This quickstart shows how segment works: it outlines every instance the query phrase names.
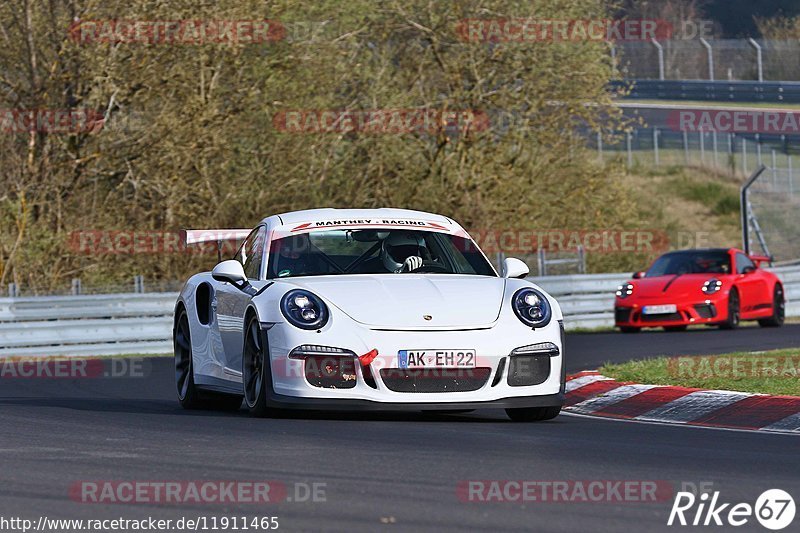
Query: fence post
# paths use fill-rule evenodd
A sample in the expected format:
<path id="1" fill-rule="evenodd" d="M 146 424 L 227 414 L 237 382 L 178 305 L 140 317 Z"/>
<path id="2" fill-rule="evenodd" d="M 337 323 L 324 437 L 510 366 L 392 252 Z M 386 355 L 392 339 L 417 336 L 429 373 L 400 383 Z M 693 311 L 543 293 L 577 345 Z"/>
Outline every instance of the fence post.
<path id="1" fill-rule="evenodd" d="M 776 156 L 776 152 L 775 150 L 771 150 L 771 155 L 772 175 L 773 187 L 775 187 L 777 182 L 777 168 L 776 170 L 777 163 Z"/>
<path id="2" fill-rule="evenodd" d="M 698 39 L 702 45 L 706 48 L 708 57 L 709 79 L 710 81 L 714 81 L 714 71 L 713 52 L 712 48 L 709 42 L 703 38 Z"/>
<path id="3" fill-rule="evenodd" d="M 754 47 L 756 51 L 756 55 L 758 76 L 758 81 L 763 83 L 763 67 L 762 48 L 753 38 L 749 38 L 748 40 L 750 44 Z"/>
<path id="4" fill-rule="evenodd" d="M 656 47 L 658 55 L 659 71 L 659 80 L 665 80 L 664 58 L 663 47 L 655 38 L 651 38 L 651 43 Z"/>
<path id="5" fill-rule="evenodd" d="M 756 147 L 757 153 L 757 165 L 760 166 L 763 164 L 762 157 L 762 149 L 761 145 L 760 134 L 756 133 L 755 136 Z"/>
<path id="6" fill-rule="evenodd" d="M 715 129 L 712 133 L 713 158 L 715 168 L 716 167 L 718 167 L 718 152 L 717 154 L 718 144 L 717 133 Z"/>
<path id="7" fill-rule="evenodd" d="M 603 161 L 603 146 L 602 135 L 601 131 L 597 131 L 597 138 L 598 156 L 601 162 Z"/>
<path id="8" fill-rule="evenodd" d="M 81 294 L 82 293 L 82 289 L 81 280 L 78 278 L 73 278 L 71 281 L 71 294 L 76 296 Z"/>
<path id="9" fill-rule="evenodd" d="M 704 136 L 704 132 L 701 130 L 699 133 L 700 147 L 701 157 L 701 161 L 704 165 L 705 163 L 705 155 Z"/>
<path id="10" fill-rule="evenodd" d="M 688 137 L 688 133 L 687 131 L 683 131 L 683 142 L 684 154 L 685 164 L 689 165 L 689 156 Z"/>
<path id="11" fill-rule="evenodd" d="M 144 293 L 144 279 L 142 275 L 137 275 L 135 276 L 134 277 L 134 292 L 137 293 Z"/>
<path id="12" fill-rule="evenodd" d="M 505 275 L 504 268 L 505 253 L 501 251 L 496 253 L 496 258 L 498 267 L 498 271 L 502 274 L 500 275 Z"/>
<path id="13" fill-rule="evenodd" d="M 612 66 L 612 71 L 616 73 L 617 71 L 617 58 L 616 47 L 613 41 L 609 41 L 610 47 L 610 51 Z"/>
<path id="14" fill-rule="evenodd" d="M 585 274 L 586 270 L 586 263 L 585 250 L 582 244 L 577 246 L 578 264 L 578 274 Z"/>
<path id="15" fill-rule="evenodd" d="M 746 140 L 743 136 L 742 139 L 742 163 L 744 172 L 746 173 L 748 172 L 747 157 Z"/>
<path id="16" fill-rule="evenodd" d="M 8 294 L 9 298 L 15 298 L 19 296 L 18 286 L 14 283 L 13 282 L 8 284 Z"/>
<path id="17" fill-rule="evenodd" d="M 653 131 L 654 158 L 655 166 L 658 167 L 659 165 L 659 151 L 658 142 L 659 132 L 658 128 L 654 128 Z"/>
<path id="18" fill-rule="evenodd" d="M 787 155 L 787 161 L 789 185 L 789 192 L 791 197 L 793 197 L 793 178 L 792 157 L 789 155 Z"/>
<path id="19" fill-rule="evenodd" d="M 537 248 L 537 260 L 538 272 L 539 276 L 546 276 L 547 274 L 545 254 L 546 253 L 544 248 Z"/>
<path id="20" fill-rule="evenodd" d="M 627 165 L 628 169 L 631 169 L 633 165 L 632 146 L 632 135 L 630 131 L 626 131 L 626 138 L 627 160 Z"/>

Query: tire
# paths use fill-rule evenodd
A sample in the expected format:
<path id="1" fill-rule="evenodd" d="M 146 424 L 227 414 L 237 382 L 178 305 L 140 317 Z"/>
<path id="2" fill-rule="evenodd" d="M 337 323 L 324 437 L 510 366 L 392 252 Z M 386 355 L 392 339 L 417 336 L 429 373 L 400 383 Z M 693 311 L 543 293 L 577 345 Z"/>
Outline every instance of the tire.
<path id="1" fill-rule="evenodd" d="M 245 403 L 251 415 L 257 417 L 266 417 L 270 412 L 267 402 L 267 394 L 268 384 L 271 384 L 271 373 L 268 362 L 269 358 L 267 348 L 266 337 L 261 327 L 257 316 L 252 315 L 246 325 L 244 333 L 244 346 L 242 354 L 242 372 Z"/>
<path id="2" fill-rule="evenodd" d="M 641 328 L 635 327 L 620 326 L 620 331 L 627 334 L 634 333 L 639 333 L 641 330 Z"/>
<path id="3" fill-rule="evenodd" d="M 726 330 L 732 330 L 738 328 L 740 321 L 740 304 L 738 291 L 735 288 L 731 290 L 728 299 L 728 318 L 720 324 L 720 328 Z"/>
<path id="4" fill-rule="evenodd" d="M 186 310 L 182 308 L 175 326 L 173 337 L 176 387 L 179 402 L 184 409 L 200 409 L 205 407 L 205 403 L 201 397 L 194 381 L 190 329 Z"/>
<path id="5" fill-rule="evenodd" d="M 782 285 L 776 284 L 773 295 L 773 314 L 770 318 L 757 320 L 761 327 L 780 327 L 784 324 L 785 316 L 785 297 Z"/>
<path id="6" fill-rule="evenodd" d="M 513 408 L 505 409 L 506 413 L 511 420 L 515 422 L 535 422 L 553 419 L 559 415 L 561 408 L 559 405 L 554 407 L 543 407 L 521 408 Z"/>
<path id="7" fill-rule="evenodd" d="M 686 331 L 688 327 L 687 325 L 682 325 L 678 326 L 665 326 L 663 329 L 667 332 L 679 332 Z"/>
<path id="8" fill-rule="evenodd" d="M 173 337 L 174 345 L 176 380 L 176 386 L 179 402 L 183 408 L 192 410 L 201 409 L 213 409 L 227 411 L 235 411 L 240 409 L 243 396 L 230 394 L 209 392 L 200 390 L 196 385 L 194 379 L 190 329 L 186 310 L 182 309 L 177 322 Z"/>

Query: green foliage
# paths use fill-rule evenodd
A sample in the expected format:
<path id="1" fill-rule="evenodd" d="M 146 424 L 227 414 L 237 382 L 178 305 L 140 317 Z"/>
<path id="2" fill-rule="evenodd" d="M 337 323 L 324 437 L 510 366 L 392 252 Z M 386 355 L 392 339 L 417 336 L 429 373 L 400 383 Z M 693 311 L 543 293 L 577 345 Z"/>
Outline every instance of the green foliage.
<path id="1" fill-rule="evenodd" d="M 96 133 L 12 135 L 0 136 L 0 200 L 12 206 L 27 198 L 27 212 L 4 209 L 0 234 L 1 282 L 15 281 L 40 290 L 67 285 L 69 277 L 82 277 L 85 284 L 121 282 L 140 272 L 150 279 L 175 280 L 212 263 L 214 257 L 181 255 L 77 255 L 67 244 L 71 232 L 81 230 L 175 230 L 188 227 L 250 227 L 267 214 L 314 207 L 405 207 L 442 212 L 473 228 L 619 228 L 636 226 L 635 207 L 619 183 L 621 168 L 601 168 L 582 150 L 576 127 L 612 129 L 619 118 L 604 87 L 612 74 L 607 44 L 595 42 L 464 43 L 455 29 L 467 18 L 538 17 L 544 19 L 606 17 L 603 4 L 586 0 L 544 0 L 535 4 L 490 0 L 467 0 L 460 2 L 402 1 L 300 2 L 296 0 L 221 2 L 134 0 L 114 5 L 98 0 L 43 2 L 9 3 L 0 6 L 0 41 L 0 108 L 87 108 L 107 113 L 105 126 Z M 64 29 L 74 20 L 274 19 L 286 25 L 288 39 L 261 44 L 147 45 L 73 42 Z M 454 133 L 446 130 L 406 134 L 329 133 L 301 134 L 281 131 L 272 120 L 282 111 L 315 110 L 431 109 L 480 111 L 493 118 L 489 129 Z"/>
<path id="2" fill-rule="evenodd" d="M 701 181 L 684 176 L 670 182 L 670 186 L 682 197 L 687 200 L 700 203 L 709 207 L 713 214 L 721 216 L 739 213 L 739 196 L 735 187 L 718 181 Z"/>

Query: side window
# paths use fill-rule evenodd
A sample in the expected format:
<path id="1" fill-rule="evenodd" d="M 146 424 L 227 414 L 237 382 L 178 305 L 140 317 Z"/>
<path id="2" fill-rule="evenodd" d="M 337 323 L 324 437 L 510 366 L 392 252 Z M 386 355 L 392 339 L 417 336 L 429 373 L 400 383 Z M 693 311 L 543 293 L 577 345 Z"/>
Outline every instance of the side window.
<path id="1" fill-rule="evenodd" d="M 751 259 L 745 255 L 741 253 L 736 253 L 736 271 L 738 274 L 742 274 L 745 268 L 750 267 L 756 268 Z"/>
<path id="2" fill-rule="evenodd" d="M 266 235 L 266 228 L 262 226 L 251 232 L 243 244 L 236 258 L 242 263 L 245 273 L 249 279 L 258 279 L 260 275 Z"/>

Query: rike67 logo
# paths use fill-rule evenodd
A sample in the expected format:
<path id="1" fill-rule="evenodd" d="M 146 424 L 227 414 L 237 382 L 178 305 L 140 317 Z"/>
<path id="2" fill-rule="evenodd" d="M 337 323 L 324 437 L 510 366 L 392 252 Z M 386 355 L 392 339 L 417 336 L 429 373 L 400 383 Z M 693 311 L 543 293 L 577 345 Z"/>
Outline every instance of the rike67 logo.
<path id="1" fill-rule="evenodd" d="M 796 512 L 795 502 L 790 494 L 780 489 L 771 489 L 762 493 L 757 499 L 754 505 L 743 502 L 735 504 L 720 502 L 720 492 L 716 491 L 711 494 L 704 492 L 697 496 L 691 492 L 678 492 L 669 515 L 668 525 L 694 526 L 725 525 L 736 527 L 742 526 L 749 523 L 753 517 L 764 527 L 771 530 L 782 530 L 787 527 L 793 522 Z"/>

